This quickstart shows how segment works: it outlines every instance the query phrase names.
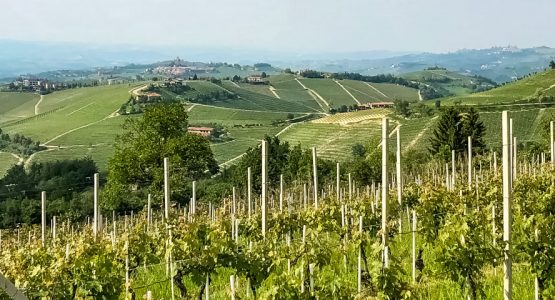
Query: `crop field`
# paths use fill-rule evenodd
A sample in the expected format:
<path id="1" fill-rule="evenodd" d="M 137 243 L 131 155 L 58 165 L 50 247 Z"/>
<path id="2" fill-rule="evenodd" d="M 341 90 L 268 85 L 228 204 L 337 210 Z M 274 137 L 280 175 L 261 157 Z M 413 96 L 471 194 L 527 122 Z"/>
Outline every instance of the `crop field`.
<path id="1" fill-rule="evenodd" d="M 278 75 L 274 75 L 268 78 L 271 85 L 277 89 L 298 90 L 304 90 L 300 84 L 295 80 L 296 76 L 291 74 L 282 74 Z"/>
<path id="2" fill-rule="evenodd" d="M 53 93 L 46 96 L 40 106 L 41 112 L 45 109 L 53 111 L 12 123 L 2 129 L 10 133 L 19 133 L 30 137 L 37 141 L 46 142 L 72 130 L 99 122 L 109 117 L 128 99 L 129 95 L 128 91 L 130 87 L 126 85 L 119 85 L 115 86 L 106 86 L 90 88 L 83 88 L 64 91 Z"/>
<path id="3" fill-rule="evenodd" d="M 91 157 L 96 163 L 101 172 L 103 171 L 107 171 L 109 159 L 113 156 L 114 150 L 111 145 L 100 145 L 98 146 L 78 146 L 54 148 L 50 148 L 47 150 L 36 153 L 32 158 L 32 162 L 44 162 L 60 160 L 83 158 L 84 157 Z"/>
<path id="4" fill-rule="evenodd" d="M 401 141 L 402 151 L 404 154 L 410 151 L 416 150 L 420 151 L 423 150 L 427 150 L 429 145 L 429 138 L 431 137 L 435 122 L 438 119 L 434 117 L 435 118 L 423 118 L 404 120 L 400 120 L 401 124 L 400 130 L 401 134 Z"/>
<path id="5" fill-rule="evenodd" d="M 305 123 L 294 126 L 280 136 L 281 139 L 288 142 L 293 145 L 301 144 L 303 148 L 317 147 L 319 156 L 330 159 L 342 161 L 349 159 L 352 154 L 351 150 L 352 146 L 358 143 L 362 144 L 366 144 L 372 136 L 378 136 L 380 131 L 380 120 L 370 120 L 362 123 L 346 126 L 335 124 L 309 123 Z"/>
<path id="6" fill-rule="evenodd" d="M 300 113 L 315 112 L 320 112 L 318 109 L 290 99 L 281 99 L 257 93 L 233 86 L 232 84 L 226 85 L 226 89 L 238 95 L 241 98 L 223 102 L 218 102 L 217 105 L 220 106 L 241 109 L 260 111 L 271 111 Z"/>
<path id="7" fill-rule="evenodd" d="M 242 110 L 199 105 L 195 105 L 188 114 L 189 118 L 189 123 L 193 124 L 203 124 L 218 123 L 227 126 L 254 124 L 263 124 L 268 125 L 277 120 L 281 120 L 282 121 L 287 120 L 288 113 L 276 112 L 255 112 Z M 293 114 L 296 117 L 301 115 Z"/>
<path id="8" fill-rule="evenodd" d="M 251 147 L 258 145 L 265 135 L 273 136 L 281 131 L 286 126 L 256 126 L 254 127 L 237 127 L 229 128 L 229 132 L 233 140 L 228 142 L 216 143 L 211 144 L 212 151 L 214 152 L 215 159 L 221 164 L 242 154 Z"/>
<path id="9" fill-rule="evenodd" d="M 443 101 L 446 104 L 451 104 L 455 101 L 461 101 L 462 104 L 489 104 L 510 103 L 516 101 L 523 100 L 539 92 L 548 95 L 555 96 L 555 70 L 550 70 L 548 71 L 507 84 L 498 88 L 483 92 L 460 97 L 449 98 Z"/>
<path id="10" fill-rule="evenodd" d="M 0 124 L 15 120 L 22 119 L 35 115 L 35 110 L 34 108 L 40 97 L 39 95 L 30 93 L 24 93 L 0 92 Z"/>
<path id="11" fill-rule="evenodd" d="M 263 94 L 267 96 L 274 97 L 276 96 L 270 91 L 270 86 L 265 84 L 258 84 L 240 83 L 236 83 L 242 88 L 248 90 L 252 92 Z M 229 82 L 225 82 L 226 86 Z"/>
<path id="12" fill-rule="evenodd" d="M 376 90 L 371 88 L 368 83 L 360 81 L 350 80 L 341 80 L 342 85 L 350 92 L 362 103 L 375 102 L 379 102 L 387 100 L 388 98 L 381 94 Z"/>
<path id="13" fill-rule="evenodd" d="M 313 123 L 338 124 L 344 125 L 352 123 L 357 123 L 369 120 L 380 119 L 390 114 L 392 110 L 386 109 L 371 109 L 365 110 L 345 113 L 337 113 L 333 115 L 327 116 L 313 121 Z"/>
<path id="14" fill-rule="evenodd" d="M 389 100 L 397 99 L 410 101 L 411 100 L 418 100 L 418 90 L 395 84 L 387 83 L 367 83 L 386 95 Z"/>
<path id="15" fill-rule="evenodd" d="M 347 92 L 340 87 L 337 83 L 330 79 L 322 79 L 302 78 L 304 79 L 299 79 L 305 86 L 315 91 L 328 102 L 330 106 L 336 108 L 345 105 L 349 106 L 357 103 Z"/>

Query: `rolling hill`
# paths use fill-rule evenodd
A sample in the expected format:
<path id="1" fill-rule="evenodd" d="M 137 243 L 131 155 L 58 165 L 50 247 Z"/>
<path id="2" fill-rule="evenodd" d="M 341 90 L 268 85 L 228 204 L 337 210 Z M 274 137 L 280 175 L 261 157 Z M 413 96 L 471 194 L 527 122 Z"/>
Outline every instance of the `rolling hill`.
<path id="1" fill-rule="evenodd" d="M 447 70 L 447 69 L 434 67 L 420 71 L 403 74 L 400 76 L 408 80 L 421 82 L 431 86 L 445 96 L 462 96 L 477 92 L 491 89 L 497 86 L 498 84 L 486 78 L 468 74 L 463 74 Z"/>
<path id="2" fill-rule="evenodd" d="M 547 70 L 501 86 L 484 92 L 449 98 L 442 101 L 442 104 L 452 104 L 456 102 L 467 105 L 503 104 L 530 103 L 528 102 L 550 101 L 551 97 L 555 97 L 555 70 Z"/>

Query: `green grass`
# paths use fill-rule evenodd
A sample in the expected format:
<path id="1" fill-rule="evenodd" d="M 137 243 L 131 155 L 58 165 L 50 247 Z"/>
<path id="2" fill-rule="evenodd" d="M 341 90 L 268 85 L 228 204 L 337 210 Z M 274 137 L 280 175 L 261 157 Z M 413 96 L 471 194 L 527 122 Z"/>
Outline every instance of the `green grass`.
<path id="1" fill-rule="evenodd" d="M 4 92 L 0 92 L 0 124 L 11 121 L 26 118 L 34 115 L 35 111 L 34 108 L 40 97 L 39 95 L 30 93 L 20 93 Z"/>
<path id="2" fill-rule="evenodd" d="M 307 87 L 315 91 L 328 102 L 331 107 L 337 107 L 345 105 L 349 106 L 357 103 L 345 90 L 343 90 L 337 83 L 330 79 L 314 79 L 304 78 L 299 80 Z"/>
<path id="3" fill-rule="evenodd" d="M 129 96 L 128 90 L 131 88 L 127 85 L 117 85 L 75 89 L 58 92 L 47 95 L 40 106 L 41 111 L 45 110 L 51 110 L 51 112 L 40 115 L 15 122 L 3 128 L 7 132 L 12 133 L 16 132 L 30 137 L 38 141 L 45 142 L 50 140 L 57 136 L 80 127 L 100 121 L 106 118 L 116 111 L 127 100 Z"/>
<path id="4" fill-rule="evenodd" d="M 18 159 L 17 159 L 12 155 L 10 153 L 0 152 L 0 178 L 1 178 L 5 175 L 6 171 L 18 162 Z"/>
<path id="5" fill-rule="evenodd" d="M 404 74 L 400 77 L 410 80 L 426 83 L 439 90 L 444 90 L 455 96 L 464 96 L 473 93 L 473 90 L 469 87 L 474 86 L 478 88 L 490 88 L 494 86 L 489 83 L 482 81 L 475 77 L 447 70 L 423 70 Z M 446 78 L 449 81 L 443 82 Z"/>
<path id="6" fill-rule="evenodd" d="M 238 85 L 242 88 L 250 91 L 272 97 L 276 97 L 275 96 L 270 90 L 270 86 L 265 84 L 256 84 L 242 83 L 238 83 Z"/>

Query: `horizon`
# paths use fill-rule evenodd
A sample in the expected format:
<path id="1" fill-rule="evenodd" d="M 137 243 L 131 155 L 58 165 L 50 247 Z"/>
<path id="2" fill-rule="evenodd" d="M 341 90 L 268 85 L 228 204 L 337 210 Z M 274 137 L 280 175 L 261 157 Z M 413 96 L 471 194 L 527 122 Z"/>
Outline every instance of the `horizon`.
<path id="1" fill-rule="evenodd" d="M 310 0 L 297 3 L 290 0 L 258 2 L 250 0 L 235 1 L 231 3 L 221 0 L 192 4 L 173 0 L 149 1 L 138 6 L 130 0 L 109 1 L 102 0 L 91 3 L 80 3 L 79 7 L 73 6 L 70 0 L 56 0 L 46 3 L 36 0 L 23 3 L 12 3 L 0 13 L 0 39 L 18 41 L 85 44 L 92 40 L 95 45 L 106 46 L 160 48 L 168 47 L 183 48 L 248 50 L 269 51 L 281 53 L 350 53 L 374 51 L 444 53 L 465 49 L 487 49 L 497 45 L 517 45 L 521 48 L 555 46 L 555 37 L 549 34 L 549 29 L 555 27 L 555 21 L 549 15 L 555 6 L 550 0 L 536 0 L 532 5 L 523 5 L 515 0 L 504 1 L 496 0 L 486 2 L 475 0 L 446 4 L 439 0 L 427 0 L 415 2 L 406 0 L 396 0 L 387 2 L 354 0 L 340 3 Z M 539 19 L 552 25 L 548 26 L 536 26 Z M 164 22 L 159 22 L 155 17 L 163 17 Z"/>

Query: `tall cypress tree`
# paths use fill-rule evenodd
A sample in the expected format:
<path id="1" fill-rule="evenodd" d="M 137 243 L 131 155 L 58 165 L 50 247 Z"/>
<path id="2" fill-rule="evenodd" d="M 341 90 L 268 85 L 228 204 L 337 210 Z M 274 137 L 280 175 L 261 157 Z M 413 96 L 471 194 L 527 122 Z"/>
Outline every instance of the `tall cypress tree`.
<path id="1" fill-rule="evenodd" d="M 479 153 L 484 150 L 485 146 L 483 139 L 484 134 L 486 129 L 483 123 L 479 118 L 479 114 L 474 108 L 470 108 L 467 112 L 463 114 L 462 118 L 463 124 L 462 132 L 464 138 L 470 136 L 472 139 L 472 143 L 473 153 Z"/>

